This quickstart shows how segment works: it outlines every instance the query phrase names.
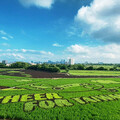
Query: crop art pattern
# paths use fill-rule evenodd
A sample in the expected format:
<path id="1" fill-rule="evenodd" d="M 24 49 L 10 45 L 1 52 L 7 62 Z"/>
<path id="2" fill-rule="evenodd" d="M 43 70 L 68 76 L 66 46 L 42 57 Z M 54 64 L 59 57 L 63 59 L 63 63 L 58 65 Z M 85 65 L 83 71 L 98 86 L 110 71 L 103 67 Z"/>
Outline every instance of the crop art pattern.
<path id="1" fill-rule="evenodd" d="M 21 102 L 25 102 L 23 108 L 24 111 L 27 112 L 33 111 L 37 106 L 41 108 L 48 109 L 58 107 L 69 107 L 75 105 L 71 102 L 68 101 L 70 100 L 65 99 L 57 94 L 58 93 L 46 93 L 44 94 L 40 94 L 26 95 L 22 95 L 8 96 L 2 97 L 1 95 L 0 99 L 0 103 L 2 104 L 11 103 Z M 73 100 L 79 103 L 80 104 L 84 105 L 85 104 L 101 102 L 108 101 L 119 100 L 120 98 L 120 94 L 111 94 L 109 95 L 104 95 L 92 96 L 86 97 L 70 98 Z"/>
<path id="2" fill-rule="evenodd" d="M 120 98 L 120 94 L 115 92 L 119 92 L 120 88 L 118 84 L 120 83 L 116 81 L 111 81 L 95 80 L 91 80 L 92 83 L 80 83 L 68 84 L 53 86 L 48 85 L 50 84 L 39 84 L 31 83 L 33 84 L 28 84 L 28 88 L 20 88 L 14 87 L 10 88 L 4 87 L 0 90 L 5 91 L 19 90 L 17 91 L 23 90 L 21 91 L 28 90 L 35 90 L 35 88 L 37 92 L 43 90 L 49 90 L 47 89 L 54 91 L 54 93 L 50 92 L 46 93 L 28 94 L 23 95 L 5 96 L 0 96 L 0 104 L 7 104 L 21 102 L 23 103 L 23 111 L 25 112 L 29 112 L 34 111 L 37 107 L 43 109 L 52 109 L 58 107 L 69 107 L 74 106 L 74 104 L 75 102 L 82 105 L 107 101 L 112 101 L 119 100 Z M 64 98 L 62 94 L 64 93 L 67 94 L 67 93 L 72 94 L 70 93 L 74 94 L 75 92 L 80 93 L 89 92 L 91 91 L 99 91 L 99 92 L 103 91 L 108 93 L 105 95 L 87 96 L 71 97 L 73 98 L 69 97 L 69 99 Z M 105 87 L 105 84 L 115 84 L 118 86 L 114 87 Z M 75 89 L 78 88 L 78 90 L 77 91 L 73 90 Z M 83 88 L 81 89 L 79 91 L 79 88 Z M 109 93 L 110 91 L 110 95 Z M 111 93 L 112 91 L 112 95 Z"/>
<path id="3" fill-rule="evenodd" d="M 22 95 L 8 96 L 2 97 L 1 95 L 0 99 L 0 103 L 3 104 L 10 103 L 23 102 L 27 102 L 24 105 L 23 109 L 25 110 L 23 111 L 29 111 L 27 112 L 34 110 L 37 105 L 38 107 L 46 109 L 51 108 L 57 107 L 72 106 L 73 104 L 68 101 L 69 100 L 64 99 L 56 93 L 46 93 L 44 94 L 40 94 L 26 95 Z"/>

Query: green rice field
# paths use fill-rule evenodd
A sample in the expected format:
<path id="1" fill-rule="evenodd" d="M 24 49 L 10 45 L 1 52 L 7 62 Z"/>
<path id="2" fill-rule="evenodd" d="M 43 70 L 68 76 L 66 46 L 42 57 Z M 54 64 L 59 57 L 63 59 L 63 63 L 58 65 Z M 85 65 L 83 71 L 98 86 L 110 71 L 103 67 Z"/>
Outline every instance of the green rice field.
<path id="1" fill-rule="evenodd" d="M 0 75 L 0 119 L 17 120 L 120 120 L 120 78 L 84 78 L 54 79 L 37 79 L 24 77 L 20 77 L 10 76 Z"/>
<path id="2" fill-rule="evenodd" d="M 69 73 L 71 75 L 77 75 L 90 76 L 120 76 L 120 71 L 105 71 L 91 70 L 70 70 Z"/>

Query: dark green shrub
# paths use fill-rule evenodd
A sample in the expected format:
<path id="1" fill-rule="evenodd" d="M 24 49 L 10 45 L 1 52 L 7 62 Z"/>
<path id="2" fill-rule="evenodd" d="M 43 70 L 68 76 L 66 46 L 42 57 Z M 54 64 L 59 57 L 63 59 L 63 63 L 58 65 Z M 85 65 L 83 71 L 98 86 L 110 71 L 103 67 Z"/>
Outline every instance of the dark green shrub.
<path id="1" fill-rule="evenodd" d="M 100 67 L 95 70 L 107 70 L 107 69 L 103 67 Z"/>
<path id="2" fill-rule="evenodd" d="M 4 64 L 0 63 L 0 68 L 6 68 L 8 67 Z"/>
<path id="3" fill-rule="evenodd" d="M 94 70 L 94 67 L 92 66 L 90 66 L 85 69 L 87 70 Z"/>
<path id="4" fill-rule="evenodd" d="M 59 67 L 54 66 L 52 67 L 48 65 L 44 64 L 42 65 L 34 65 L 27 67 L 27 69 L 34 70 L 42 71 L 53 72 L 60 72 L 60 71 Z"/>
<path id="5" fill-rule="evenodd" d="M 84 70 L 84 68 L 85 70 L 84 65 L 77 65 L 77 70 Z"/>
<path id="6" fill-rule="evenodd" d="M 65 71 L 67 74 L 69 71 L 68 67 Z"/>
<path id="7" fill-rule="evenodd" d="M 10 68 L 26 68 L 30 65 L 28 63 L 22 62 L 15 62 L 17 63 L 12 63 L 10 66 Z"/>

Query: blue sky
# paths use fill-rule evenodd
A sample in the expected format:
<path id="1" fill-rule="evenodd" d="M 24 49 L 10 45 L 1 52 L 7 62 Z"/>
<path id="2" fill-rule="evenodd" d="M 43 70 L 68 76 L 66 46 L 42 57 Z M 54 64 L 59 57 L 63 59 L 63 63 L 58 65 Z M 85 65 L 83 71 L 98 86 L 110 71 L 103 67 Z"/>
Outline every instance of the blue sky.
<path id="1" fill-rule="evenodd" d="M 116 63 L 120 62 L 120 57 L 119 53 L 120 47 L 119 43 L 120 39 L 120 7 L 120 0 L 61 0 L 0 0 L 0 61 L 4 59 L 10 61 L 46 61 L 50 59 L 54 61 L 64 59 L 68 60 L 68 58 L 74 58 L 77 63 L 79 62 L 81 63 L 86 61 L 91 62 L 100 62 L 100 61 L 108 63 Z"/>

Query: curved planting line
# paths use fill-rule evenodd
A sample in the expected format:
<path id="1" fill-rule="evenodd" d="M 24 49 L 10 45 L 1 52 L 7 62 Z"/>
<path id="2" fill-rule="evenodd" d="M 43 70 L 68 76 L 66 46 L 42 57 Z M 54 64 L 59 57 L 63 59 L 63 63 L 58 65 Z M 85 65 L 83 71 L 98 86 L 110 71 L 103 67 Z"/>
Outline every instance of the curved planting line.
<path id="1" fill-rule="evenodd" d="M 50 88 L 52 87 L 46 86 L 43 84 L 42 84 L 38 86 L 34 85 L 36 84 L 32 84 L 28 86 L 38 89 L 41 89 L 45 90 L 46 88 Z"/>
<path id="2" fill-rule="evenodd" d="M 12 87 L 4 87 L 1 89 L 0 90 L 5 91 L 18 90 L 26 90 L 22 88 Z M 1 87 L 0 86 L 0 88 L 1 88 Z"/>
<path id="3" fill-rule="evenodd" d="M 86 92 L 90 91 L 99 90 L 103 89 L 105 87 L 103 85 L 99 85 L 86 83 L 82 84 L 77 83 L 75 84 L 71 84 L 63 85 L 55 87 L 53 87 L 53 89 L 58 91 L 64 93 L 62 92 L 69 93 L 82 92 Z M 78 86 L 83 87 L 88 89 L 90 90 L 76 91 L 59 91 L 60 90 L 69 89 L 67 88 L 76 87 L 80 87 Z"/>
<path id="4" fill-rule="evenodd" d="M 15 87 L 0 89 L 5 91 L 12 90 L 34 90 L 38 91 L 43 90 L 50 91 L 47 89 L 56 90 L 56 92 L 61 93 L 68 93 L 83 92 L 95 91 L 98 90 L 96 91 L 104 90 L 110 92 L 118 92 L 118 89 L 120 89 L 120 87 L 108 88 L 104 88 L 104 85 L 93 84 L 87 83 L 79 84 L 81 83 L 69 84 L 61 85 L 57 86 L 53 86 L 48 84 L 49 85 L 42 84 L 38 85 L 34 85 L 38 82 L 34 82 L 36 83 L 28 84 L 20 85 Z M 86 90 L 76 91 L 62 91 L 66 89 L 72 88 L 73 87 L 82 87 L 86 88 Z M 29 85 L 30 88 L 16 88 L 19 87 L 23 86 L 25 85 Z M 113 82 L 115 81 L 111 81 L 109 82 Z M 97 83 L 97 80 L 96 81 Z"/>

